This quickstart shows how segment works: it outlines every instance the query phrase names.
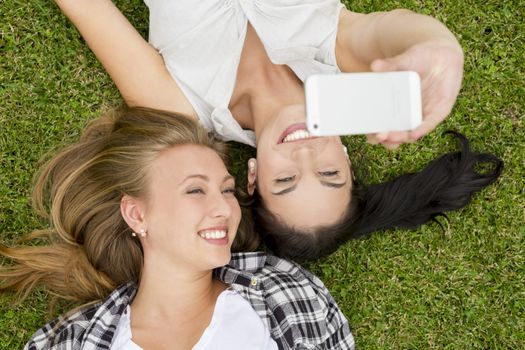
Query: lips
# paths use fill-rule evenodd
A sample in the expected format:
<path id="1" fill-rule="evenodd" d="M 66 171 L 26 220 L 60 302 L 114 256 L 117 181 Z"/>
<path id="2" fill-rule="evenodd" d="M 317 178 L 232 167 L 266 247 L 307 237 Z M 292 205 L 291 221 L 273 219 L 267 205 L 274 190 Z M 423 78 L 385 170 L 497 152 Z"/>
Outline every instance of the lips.
<path id="1" fill-rule="evenodd" d="M 297 123 L 292 125 L 285 129 L 278 139 L 277 144 L 279 144 L 297 141 L 315 138 L 308 133 L 305 123 Z"/>
<path id="2" fill-rule="evenodd" d="M 228 231 L 227 227 L 211 227 L 198 231 L 198 235 L 207 242 L 211 244 L 218 245 L 225 245 L 229 243 L 228 235 Z"/>

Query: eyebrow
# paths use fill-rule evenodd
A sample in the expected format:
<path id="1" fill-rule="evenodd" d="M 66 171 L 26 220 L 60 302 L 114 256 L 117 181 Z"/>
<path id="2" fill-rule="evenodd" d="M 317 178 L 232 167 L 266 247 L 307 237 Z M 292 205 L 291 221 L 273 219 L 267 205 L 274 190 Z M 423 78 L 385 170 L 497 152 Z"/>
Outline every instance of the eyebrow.
<path id="1" fill-rule="evenodd" d="M 334 188 L 338 189 L 343 187 L 345 186 L 347 182 L 346 181 L 342 183 L 334 183 L 323 181 L 321 181 L 321 184 L 327 187 Z"/>
<path id="2" fill-rule="evenodd" d="M 274 193 L 274 192 L 271 193 L 274 195 L 284 195 L 293 191 L 297 188 L 297 185 L 294 185 L 290 187 Z"/>
<path id="3" fill-rule="evenodd" d="M 330 188 L 337 189 L 341 188 L 345 186 L 347 182 L 346 181 L 342 183 L 333 183 L 324 181 L 320 181 L 322 185 Z M 272 192 L 273 195 L 277 195 L 278 196 L 287 194 L 294 191 L 297 187 L 297 185 L 294 185 L 290 187 L 277 192 Z"/>
<path id="4" fill-rule="evenodd" d="M 196 178 L 201 179 L 204 181 L 209 182 L 209 180 L 210 180 L 208 176 L 201 174 L 193 174 L 188 176 L 179 183 L 181 184 L 190 179 Z M 225 182 L 231 179 L 235 179 L 233 178 L 235 177 L 229 174 L 223 178 L 222 182 Z"/>

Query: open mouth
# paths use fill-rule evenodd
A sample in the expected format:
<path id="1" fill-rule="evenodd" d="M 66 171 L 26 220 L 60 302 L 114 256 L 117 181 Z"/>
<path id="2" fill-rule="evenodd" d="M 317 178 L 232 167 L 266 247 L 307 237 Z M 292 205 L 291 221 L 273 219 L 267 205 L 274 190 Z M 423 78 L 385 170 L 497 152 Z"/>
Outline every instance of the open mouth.
<path id="1" fill-rule="evenodd" d="M 305 123 L 297 123 L 290 126 L 286 129 L 284 131 L 280 136 L 277 143 L 279 144 L 293 142 L 298 141 L 315 138 L 308 132 Z"/>
<path id="2" fill-rule="evenodd" d="M 222 245 L 227 244 L 228 242 L 228 234 L 227 236 L 228 230 L 225 228 L 211 228 L 209 229 L 205 229 L 198 232 L 198 235 L 209 243 L 213 244 Z"/>

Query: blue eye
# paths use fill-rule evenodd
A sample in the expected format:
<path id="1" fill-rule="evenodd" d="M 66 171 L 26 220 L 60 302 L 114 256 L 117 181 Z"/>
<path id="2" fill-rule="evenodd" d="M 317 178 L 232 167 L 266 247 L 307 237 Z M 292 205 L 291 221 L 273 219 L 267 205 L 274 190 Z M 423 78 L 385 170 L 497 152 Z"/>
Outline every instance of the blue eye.
<path id="1" fill-rule="evenodd" d="M 274 181 L 280 183 L 284 183 L 293 181 L 293 178 L 294 180 L 296 176 L 294 175 L 295 176 L 291 176 L 280 178 L 278 178 Z"/>
<path id="2" fill-rule="evenodd" d="M 338 170 L 335 171 L 329 171 L 319 172 L 320 175 L 323 176 L 329 177 L 334 176 L 340 173 L 339 172 Z"/>

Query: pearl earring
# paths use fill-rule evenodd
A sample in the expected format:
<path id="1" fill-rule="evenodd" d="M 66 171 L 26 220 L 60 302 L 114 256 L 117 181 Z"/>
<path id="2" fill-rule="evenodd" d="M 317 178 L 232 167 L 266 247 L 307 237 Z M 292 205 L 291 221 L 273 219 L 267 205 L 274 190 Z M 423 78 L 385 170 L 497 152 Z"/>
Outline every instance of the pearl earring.
<path id="1" fill-rule="evenodd" d="M 133 231 L 132 232 L 132 236 L 135 237 L 137 236 L 137 234 L 141 237 L 145 237 L 147 233 L 147 231 L 143 228 L 141 228 L 139 232 L 140 233 L 137 233 Z"/>
<path id="2" fill-rule="evenodd" d="M 254 173 L 255 171 L 256 164 L 254 159 L 250 159 L 248 162 L 248 166 L 249 170 L 250 173 Z"/>

